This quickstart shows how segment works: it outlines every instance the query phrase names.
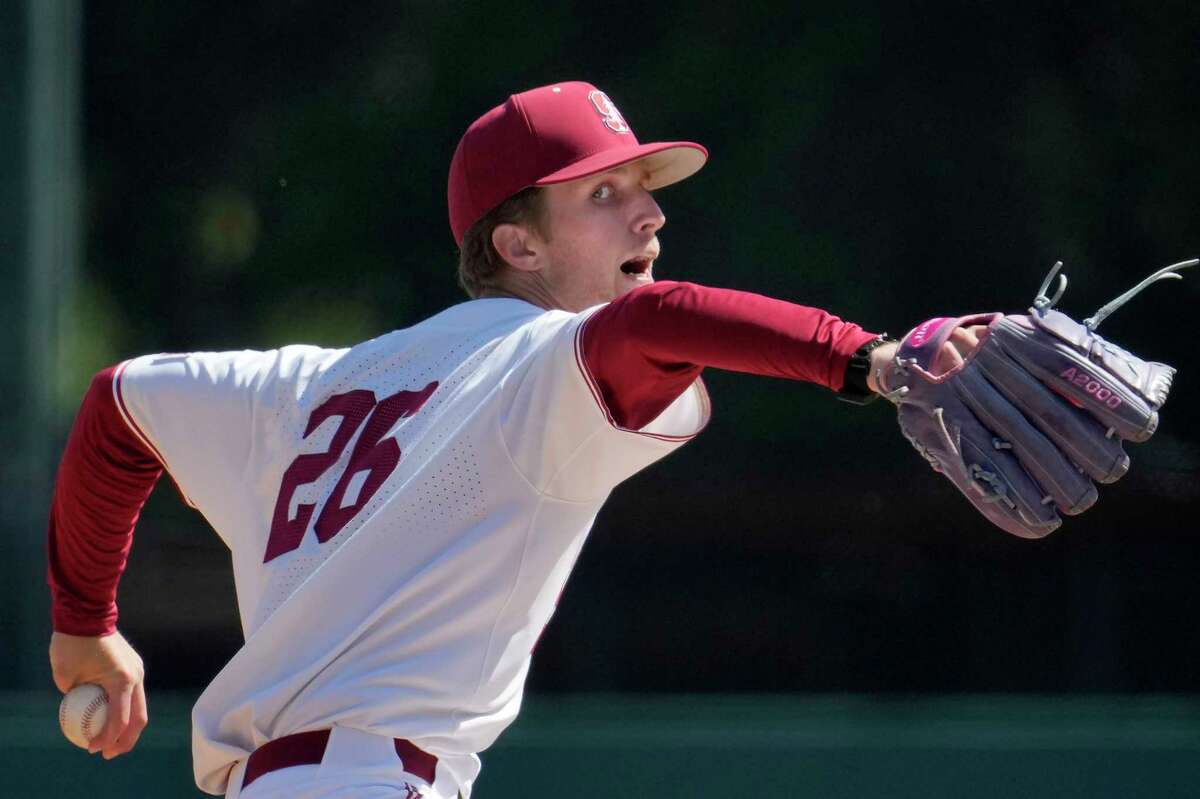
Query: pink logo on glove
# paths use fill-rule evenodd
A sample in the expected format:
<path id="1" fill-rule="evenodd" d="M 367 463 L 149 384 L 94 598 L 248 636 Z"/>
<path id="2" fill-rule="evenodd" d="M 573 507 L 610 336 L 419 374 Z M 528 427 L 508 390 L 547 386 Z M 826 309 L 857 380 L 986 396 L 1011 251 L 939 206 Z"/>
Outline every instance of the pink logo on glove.
<path id="1" fill-rule="evenodd" d="M 950 321 L 948 318 L 933 318 L 923 323 L 914 330 L 908 341 L 909 345 L 915 348 L 923 346 L 933 337 L 936 332 L 945 322 Z"/>
<path id="2" fill-rule="evenodd" d="M 1080 388 L 1111 409 L 1115 409 L 1122 404 L 1121 398 L 1115 394 L 1092 376 L 1084 371 L 1071 367 L 1060 373 L 1060 377 Z"/>

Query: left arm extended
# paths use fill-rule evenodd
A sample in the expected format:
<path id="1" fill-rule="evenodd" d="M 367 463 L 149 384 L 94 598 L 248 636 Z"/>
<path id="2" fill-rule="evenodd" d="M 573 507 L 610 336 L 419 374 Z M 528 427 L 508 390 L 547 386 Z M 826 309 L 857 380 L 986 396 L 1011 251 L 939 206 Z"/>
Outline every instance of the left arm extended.
<path id="1" fill-rule="evenodd" d="M 582 353 L 613 417 L 623 427 L 636 430 L 653 420 L 707 367 L 813 382 L 840 391 L 850 356 L 865 343 L 878 336 L 825 311 L 751 293 L 669 281 L 663 281 L 626 293 L 595 313 L 587 322 L 582 334 Z"/>

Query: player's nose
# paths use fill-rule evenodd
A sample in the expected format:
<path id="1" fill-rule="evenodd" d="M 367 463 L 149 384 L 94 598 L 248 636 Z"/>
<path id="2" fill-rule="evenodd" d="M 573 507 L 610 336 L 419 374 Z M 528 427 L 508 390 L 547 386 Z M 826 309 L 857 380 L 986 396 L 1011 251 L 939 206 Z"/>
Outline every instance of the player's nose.
<path id="1" fill-rule="evenodd" d="M 634 230 L 640 234 L 654 234 L 665 225 L 665 216 L 649 191 L 642 189 L 640 194 L 634 219 Z"/>

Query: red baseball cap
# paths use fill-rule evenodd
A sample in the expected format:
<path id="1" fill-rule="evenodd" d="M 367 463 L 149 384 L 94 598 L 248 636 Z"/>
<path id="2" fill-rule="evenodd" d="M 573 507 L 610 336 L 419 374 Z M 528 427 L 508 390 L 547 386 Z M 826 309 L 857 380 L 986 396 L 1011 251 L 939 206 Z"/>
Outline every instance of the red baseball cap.
<path id="1" fill-rule="evenodd" d="M 680 181 L 701 169 L 709 154 L 701 144 L 680 141 L 640 144 L 627 122 L 606 94 L 585 82 L 563 82 L 516 94 L 472 123 L 459 142 L 451 163 L 448 185 L 449 220 L 456 242 L 460 245 L 467 230 L 489 211 L 525 188 L 565 182 L 604 172 L 632 161 L 645 160 L 649 174 L 646 189 L 656 189 Z"/>

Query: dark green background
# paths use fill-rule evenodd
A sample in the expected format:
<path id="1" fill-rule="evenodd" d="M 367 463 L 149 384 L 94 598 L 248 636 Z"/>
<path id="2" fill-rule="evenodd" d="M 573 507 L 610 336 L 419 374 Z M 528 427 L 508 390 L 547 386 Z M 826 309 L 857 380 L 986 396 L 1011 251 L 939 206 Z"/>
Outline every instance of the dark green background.
<path id="1" fill-rule="evenodd" d="M 823 308 L 893 335 L 934 314 L 1025 308 L 1051 262 L 1063 258 L 1072 282 L 1062 306 L 1081 318 L 1155 268 L 1200 253 L 1199 7 L 1191 3 L 586 3 L 302 2 L 86 3 L 81 20 L 82 257 L 76 289 L 63 299 L 63 353 L 50 409 L 60 442 L 90 373 L 127 356 L 154 351 L 351 343 L 412 322 L 462 298 L 452 276 L 456 254 L 444 211 L 447 164 L 464 126 L 510 93 L 561 79 L 589 79 L 612 96 L 642 140 L 687 138 L 709 146 L 712 160 L 698 175 L 659 194 L 667 219 L 656 276 L 755 291 Z M 535 658 L 530 683 L 536 696 L 581 691 L 696 694 L 855 692 L 864 696 L 1036 692 L 1048 702 L 1128 696 L 1197 693 L 1200 634 L 1192 618 L 1197 567 L 1198 359 L 1187 328 L 1195 313 L 1199 275 L 1152 289 L 1104 324 L 1103 333 L 1135 352 L 1182 368 L 1154 440 L 1131 449 L 1133 470 L 1089 511 L 1043 542 L 1018 541 L 991 528 L 901 440 L 889 407 L 850 408 L 815 387 L 709 371 L 715 418 L 700 439 L 618 488 L 601 516 Z M 166 480 L 145 511 L 121 594 L 122 628 L 146 658 L 150 690 L 198 691 L 240 643 L 227 554 L 199 516 L 183 508 Z M 45 489 L 20 494 L 7 480 L 8 529 L 27 544 L 43 533 Z M 5 154 L 5 269 L 20 270 L 18 201 L 21 147 Z M 0 19 L 5 70 L 21 74 L 22 16 L 10 6 Z M 3 141 L 20 140 L 20 90 L 7 85 L 5 99 Z M 20 565 L 6 590 L 27 605 L 41 565 Z M 24 653 L 49 632 L 32 621 L 10 635 Z M 19 323 L 21 280 L 10 270 L 5 310 Z M 12 685 L 49 685 L 43 665 Z M 893 752 L 890 757 L 922 773 L 936 765 Z M 1025 730 L 1022 712 L 989 717 Z M 9 371 L 6 391 L 18 398 L 24 389 Z M 840 795 L 813 783 L 811 795 Z"/>
<path id="2" fill-rule="evenodd" d="M 923 697 L 760 695 L 752 697 L 718 694 L 657 696 L 553 694 L 533 698 L 515 724 L 484 757 L 484 771 L 474 796 L 484 799 L 584 799 L 760 796 L 783 799 L 941 798 L 1178 799 L 1193 797 L 1200 772 L 1197 702 L 1179 697 Z M 134 752 L 108 763 L 66 745 L 53 722 L 53 697 L 0 696 L 6 706 L 0 744 L 9 763 L 2 796 L 13 799 L 87 795 L 96 799 L 136 797 L 201 797 L 191 784 L 187 720 L 190 696 L 167 692 L 158 696 L 157 718 Z"/>

